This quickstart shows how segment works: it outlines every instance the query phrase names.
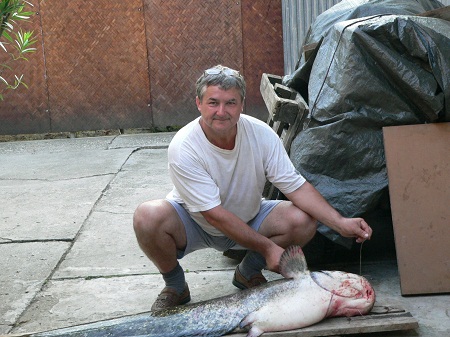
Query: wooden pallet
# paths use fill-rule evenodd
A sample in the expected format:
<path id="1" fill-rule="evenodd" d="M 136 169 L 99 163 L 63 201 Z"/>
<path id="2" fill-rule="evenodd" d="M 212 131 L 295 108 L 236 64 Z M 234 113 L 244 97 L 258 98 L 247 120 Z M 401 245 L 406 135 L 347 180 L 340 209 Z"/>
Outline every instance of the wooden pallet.
<path id="1" fill-rule="evenodd" d="M 269 113 L 268 123 L 280 137 L 287 151 L 289 151 L 291 143 L 299 129 L 301 122 L 306 116 L 309 110 L 309 107 L 300 94 L 296 91 L 281 84 L 282 82 L 282 77 L 280 76 L 263 73 L 262 76 L 260 88 L 261 93 Z"/>
<path id="2" fill-rule="evenodd" d="M 391 306 L 376 305 L 368 315 L 363 316 L 328 318 L 314 325 L 305 328 L 281 332 L 264 333 L 263 337 L 301 337 L 324 336 L 339 336 L 343 335 L 382 332 L 417 329 L 418 325 L 417 320 L 408 312 L 403 309 Z M 231 337 L 245 337 L 246 333 L 241 332 L 228 335 Z"/>
<path id="3" fill-rule="evenodd" d="M 269 113 L 267 124 L 278 134 L 288 154 L 291 144 L 294 138 L 299 131 L 304 119 L 308 115 L 309 108 L 307 104 L 300 94 L 296 91 L 283 85 L 281 76 L 274 75 L 263 73 L 260 86 L 261 93 Z M 276 188 L 268 182 L 265 187 L 263 195 L 266 199 L 276 199 L 278 192 Z"/>

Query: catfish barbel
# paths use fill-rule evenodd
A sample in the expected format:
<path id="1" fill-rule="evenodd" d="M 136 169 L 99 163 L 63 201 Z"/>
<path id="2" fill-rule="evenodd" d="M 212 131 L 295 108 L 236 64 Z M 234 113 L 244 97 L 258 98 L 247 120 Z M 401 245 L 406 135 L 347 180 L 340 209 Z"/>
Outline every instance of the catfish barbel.
<path id="1" fill-rule="evenodd" d="M 230 295 L 197 303 L 179 306 L 156 312 L 149 312 L 44 332 L 18 335 L 24 337 L 54 337 L 58 336 L 75 337 L 182 337 L 205 336 L 211 337 L 220 336 L 239 328 L 248 330 L 247 337 L 257 337 L 266 332 L 283 331 L 302 328 L 316 323 L 327 317 L 365 315 L 372 309 L 375 301 L 375 293 L 371 285 L 364 277 L 354 274 L 337 271 L 325 271 L 309 272 L 301 247 L 291 246 L 286 249 L 280 260 L 280 271 L 285 278 L 268 283 Z"/>

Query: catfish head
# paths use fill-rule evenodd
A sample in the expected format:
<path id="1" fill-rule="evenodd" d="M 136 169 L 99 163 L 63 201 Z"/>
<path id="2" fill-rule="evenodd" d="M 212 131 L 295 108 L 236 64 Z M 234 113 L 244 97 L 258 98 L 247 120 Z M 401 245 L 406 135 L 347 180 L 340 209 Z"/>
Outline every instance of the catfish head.
<path id="1" fill-rule="evenodd" d="M 355 274 L 338 271 L 320 271 L 318 272 L 312 272 L 311 276 L 318 286 L 330 292 L 332 296 L 327 313 L 326 317 L 344 316 L 348 316 L 346 317 L 368 314 L 373 307 L 375 302 L 375 291 L 366 278 Z"/>

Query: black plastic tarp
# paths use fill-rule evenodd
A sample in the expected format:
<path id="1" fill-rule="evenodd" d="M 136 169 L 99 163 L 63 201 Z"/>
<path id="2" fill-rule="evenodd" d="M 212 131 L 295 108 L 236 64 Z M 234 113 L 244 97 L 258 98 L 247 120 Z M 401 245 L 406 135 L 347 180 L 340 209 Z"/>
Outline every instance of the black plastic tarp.
<path id="1" fill-rule="evenodd" d="M 384 126 L 403 125 L 450 121 L 450 21 L 414 15 L 443 6 L 437 1 L 354 1 L 343 1 L 318 16 L 303 45 L 319 43 L 309 60 L 300 59 L 295 72 L 284 77 L 284 84 L 302 93 L 307 100 L 310 110 L 302 129 L 291 144 L 290 157 L 295 166 L 322 194 L 333 206 L 345 216 L 361 216 L 379 207 L 380 200 L 387 195 L 388 180 L 386 169 L 382 132 Z M 326 226 L 319 225 L 319 232 L 335 242 L 350 248 L 352 240 L 343 238 Z"/>

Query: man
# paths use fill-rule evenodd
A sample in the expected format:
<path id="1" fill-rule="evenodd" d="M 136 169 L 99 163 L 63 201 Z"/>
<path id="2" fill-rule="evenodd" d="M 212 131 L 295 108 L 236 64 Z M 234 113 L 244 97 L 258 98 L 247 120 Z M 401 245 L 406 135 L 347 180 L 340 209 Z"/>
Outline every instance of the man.
<path id="1" fill-rule="evenodd" d="M 315 235 L 317 219 L 346 237 L 356 237 L 357 243 L 371 238 L 372 230 L 362 218 L 344 218 L 328 204 L 315 188 L 296 172 L 278 136 L 267 124 L 249 116 L 242 114 L 246 90 L 244 78 L 235 70 L 219 65 L 205 71 L 196 82 L 196 103 L 201 116 L 182 128 L 174 137 L 168 149 L 169 172 L 174 188 L 165 199 L 145 202 L 138 207 L 134 215 L 134 228 L 140 247 L 161 273 L 166 285 L 151 308 L 154 311 L 190 302 L 190 295 L 183 271 L 177 260 L 196 250 L 209 247 L 224 251 L 230 249 L 248 249 L 247 253 L 234 272 L 233 284 L 239 288 L 246 289 L 267 282 L 261 272 L 264 267 L 275 272 L 279 271 L 279 261 L 285 247 L 295 244 L 303 246 Z M 262 194 L 267 179 L 286 196 L 288 200 L 262 200 Z"/>

